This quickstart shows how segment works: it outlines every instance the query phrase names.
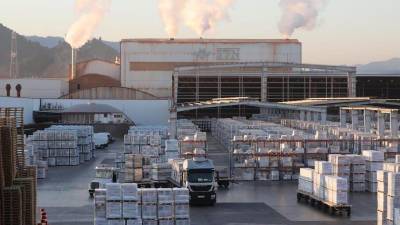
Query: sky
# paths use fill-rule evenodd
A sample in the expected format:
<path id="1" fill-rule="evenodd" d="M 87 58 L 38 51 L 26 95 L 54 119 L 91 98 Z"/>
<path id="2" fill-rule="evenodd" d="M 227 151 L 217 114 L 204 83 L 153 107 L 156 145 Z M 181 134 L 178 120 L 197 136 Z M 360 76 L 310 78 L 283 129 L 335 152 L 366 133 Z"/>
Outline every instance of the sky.
<path id="1" fill-rule="evenodd" d="M 400 0 L 329 0 L 327 5 L 320 14 L 317 27 L 313 30 L 297 30 L 291 38 L 299 39 L 303 44 L 303 62 L 308 63 L 313 63 L 335 65 L 348 65 L 363 64 L 375 61 L 387 60 L 396 57 L 400 57 Z M 55 36 L 65 36 L 69 27 L 78 16 L 74 11 L 74 0 L 0 0 L 0 23 L 24 35 Z M 94 37 L 101 37 L 105 40 L 118 41 L 125 38 L 167 38 L 158 9 L 158 0 L 113 0 L 111 8 L 102 22 L 94 33 Z M 236 0 L 230 14 L 230 21 L 222 21 L 212 32 L 207 34 L 205 38 L 282 38 L 277 25 L 280 19 L 281 13 L 279 6 L 279 0 Z M 182 26 L 176 38 L 199 38 L 196 33 Z"/>

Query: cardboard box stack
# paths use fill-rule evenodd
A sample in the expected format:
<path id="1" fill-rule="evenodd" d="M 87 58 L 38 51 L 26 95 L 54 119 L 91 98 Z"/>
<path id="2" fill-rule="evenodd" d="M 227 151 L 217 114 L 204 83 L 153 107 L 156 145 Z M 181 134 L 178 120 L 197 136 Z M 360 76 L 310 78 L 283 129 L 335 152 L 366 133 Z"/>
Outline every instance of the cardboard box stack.
<path id="1" fill-rule="evenodd" d="M 125 156 L 125 160 L 124 171 L 125 169 L 124 178 L 124 182 L 129 183 L 142 181 L 143 177 L 143 162 L 144 160 L 142 155 L 138 154 L 126 154 Z"/>
<path id="2" fill-rule="evenodd" d="M 366 161 L 366 190 L 370 192 L 377 192 L 377 172 L 378 170 L 382 170 L 383 166 L 384 158 L 384 154 L 383 152 L 368 150 L 366 150 L 361 152 Z"/>

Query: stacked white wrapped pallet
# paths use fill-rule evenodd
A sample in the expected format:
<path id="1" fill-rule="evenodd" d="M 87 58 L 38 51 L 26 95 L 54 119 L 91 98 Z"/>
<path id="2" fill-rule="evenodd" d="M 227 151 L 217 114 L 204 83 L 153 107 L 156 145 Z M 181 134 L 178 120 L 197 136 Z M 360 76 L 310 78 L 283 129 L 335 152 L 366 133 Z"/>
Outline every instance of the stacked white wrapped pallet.
<path id="1" fill-rule="evenodd" d="M 394 224 L 394 218 L 395 208 L 400 208 L 400 173 L 398 173 L 388 172 L 388 183 L 387 192 L 388 190 L 387 199 L 387 224 Z"/>
<path id="2" fill-rule="evenodd" d="M 51 126 L 45 130 L 56 131 L 71 131 L 71 132 L 75 131 L 77 134 L 77 146 L 79 154 L 79 159 L 80 163 L 91 160 L 94 156 L 94 143 L 93 138 L 94 130 L 92 126 L 78 125 L 59 125 L 55 126 Z M 71 138 L 67 136 L 64 136 L 68 134 L 63 133 L 61 137 L 63 139 Z M 58 138 L 60 137 L 55 136 Z"/>
<path id="3" fill-rule="evenodd" d="M 366 174 L 365 176 L 366 170 L 366 166 L 364 157 L 359 155 L 349 155 L 350 161 L 350 177 L 349 181 L 350 185 L 350 191 L 355 192 L 361 192 L 365 191 L 366 187 L 365 182 Z"/>
<path id="4" fill-rule="evenodd" d="M 194 149 L 198 148 L 206 150 L 207 146 L 207 139 L 206 134 L 207 133 L 198 131 L 197 125 L 193 125 L 197 128 L 193 130 L 189 130 L 183 129 L 178 124 L 178 132 L 182 134 L 181 135 L 179 139 L 180 141 L 180 154 L 193 153 Z"/>
<path id="5" fill-rule="evenodd" d="M 157 197 L 157 189 L 153 188 L 148 188 L 144 189 L 141 189 L 141 211 L 143 224 L 157 224 L 158 220 L 157 221 L 158 216 L 157 215 L 157 202 L 158 204 Z"/>
<path id="6" fill-rule="evenodd" d="M 142 224 L 141 217 L 139 214 L 138 206 L 139 208 L 138 202 L 139 198 L 138 195 L 138 191 L 137 184 L 131 183 L 127 184 L 121 184 L 122 200 L 123 200 L 122 207 L 122 218 L 125 222 L 127 224 L 137 225 Z"/>
<path id="7" fill-rule="evenodd" d="M 165 225 L 174 224 L 174 194 L 172 189 L 170 188 L 161 188 L 157 189 L 158 198 L 157 207 L 157 216 L 159 224 L 161 224 Z"/>
<path id="8" fill-rule="evenodd" d="M 325 176 L 334 174 L 333 173 L 333 167 L 331 163 L 330 162 L 322 161 L 315 161 L 315 167 L 313 177 L 313 194 L 318 198 L 324 200 L 325 198 Z"/>
<path id="9" fill-rule="evenodd" d="M 172 168 L 171 164 L 167 163 L 153 163 L 152 166 L 152 170 L 151 172 L 152 176 L 152 180 L 158 181 L 162 180 L 166 180 L 171 177 L 172 169 Z"/>
<path id="10" fill-rule="evenodd" d="M 334 176 L 326 175 L 328 176 L 324 176 L 324 180 L 325 185 L 324 192 L 325 201 L 329 202 L 335 205 L 347 205 L 348 203 L 348 183 L 346 178 L 345 178 Z"/>
<path id="11" fill-rule="evenodd" d="M 94 225 L 107 225 L 106 212 L 106 189 L 97 189 L 95 190 L 94 203 Z"/>
<path id="12" fill-rule="evenodd" d="M 136 184 L 117 184 L 111 183 L 106 185 L 106 189 L 102 189 L 96 190 L 95 195 L 95 225 L 112 224 L 112 225 L 116 224 L 121 225 L 129 224 L 134 225 L 141 225 L 142 223 L 140 215 L 138 213 L 138 190 Z"/>
<path id="13" fill-rule="evenodd" d="M 128 134 L 124 135 L 124 153 L 141 154 L 150 157 L 153 163 L 161 162 L 165 162 L 165 157 L 164 159 L 165 154 L 163 150 L 164 143 L 168 135 L 168 127 L 164 126 L 134 126 L 129 128 Z"/>
<path id="14" fill-rule="evenodd" d="M 344 178 L 348 180 L 349 180 L 350 176 L 350 168 L 351 162 L 349 157 L 345 155 L 336 154 L 332 154 L 328 156 L 329 160 L 330 163 L 331 161 L 333 168 L 333 175 Z"/>
<path id="15" fill-rule="evenodd" d="M 387 225 L 387 199 L 388 189 L 387 191 L 388 185 L 388 171 L 380 170 L 378 171 L 377 172 L 377 179 L 378 183 L 377 188 L 377 225 Z"/>
<path id="16" fill-rule="evenodd" d="M 108 221 L 111 221 L 109 223 L 121 224 L 122 210 L 122 200 L 121 184 L 113 183 L 108 183 L 110 184 L 106 184 L 106 217 Z"/>
<path id="17" fill-rule="evenodd" d="M 175 159 L 179 158 L 179 144 L 178 140 L 174 139 L 167 139 L 169 140 L 165 140 L 165 148 L 166 160 L 168 161 L 170 159 Z"/>
<path id="18" fill-rule="evenodd" d="M 377 151 L 367 150 L 366 151 L 362 151 L 362 154 L 366 161 L 366 190 L 370 192 L 377 192 L 377 172 L 378 170 L 382 170 L 383 166 L 384 158 L 384 154 L 385 153 Z"/>
<path id="19" fill-rule="evenodd" d="M 309 168 L 300 168 L 300 173 L 298 181 L 298 190 L 305 193 L 312 195 L 313 193 L 313 178 L 314 170 Z"/>
<path id="20" fill-rule="evenodd" d="M 189 203 L 189 190 L 186 188 L 173 188 L 174 202 L 174 211 L 175 225 L 190 225 Z"/>

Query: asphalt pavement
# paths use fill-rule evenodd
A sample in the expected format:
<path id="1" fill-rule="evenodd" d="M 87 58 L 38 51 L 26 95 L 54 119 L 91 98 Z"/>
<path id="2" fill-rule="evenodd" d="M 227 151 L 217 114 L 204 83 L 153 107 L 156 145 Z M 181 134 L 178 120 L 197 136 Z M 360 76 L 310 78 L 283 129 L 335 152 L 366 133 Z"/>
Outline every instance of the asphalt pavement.
<path id="1" fill-rule="evenodd" d="M 228 190 L 222 189 L 218 191 L 217 204 L 213 207 L 191 207 L 191 224 L 196 225 L 319 225 L 376 225 L 376 194 L 366 193 L 350 193 L 350 200 L 353 205 L 352 216 L 349 218 L 345 216 L 331 216 L 322 211 L 303 203 L 298 203 L 296 197 L 297 182 L 242 182 L 231 185 Z M 50 225 L 93 225 L 93 203 L 88 194 L 88 185 L 95 175 L 95 166 L 103 162 L 112 162 L 116 152 L 122 151 L 122 141 L 118 141 L 105 150 L 97 150 L 95 159 L 75 167 L 63 167 L 49 168 L 48 178 L 38 181 L 38 209 L 43 208 L 47 211 Z M 217 163 L 228 162 L 222 159 Z M 222 156 L 214 151 L 215 156 Z"/>

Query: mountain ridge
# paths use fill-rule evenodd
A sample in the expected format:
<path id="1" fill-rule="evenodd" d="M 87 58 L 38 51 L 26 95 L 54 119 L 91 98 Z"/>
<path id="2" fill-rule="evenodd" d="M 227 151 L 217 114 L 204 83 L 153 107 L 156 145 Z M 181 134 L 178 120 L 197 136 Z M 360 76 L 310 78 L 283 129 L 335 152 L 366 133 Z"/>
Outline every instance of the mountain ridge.
<path id="1" fill-rule="evenodd" d="M 19 70 L 22 77 L 44 77 L 67 78 L 68 68 L 71 55 L 71 51 L 70 46 L 66 43 L 62 37 L 52 36 L 43 37 L 34 35 L 30 36 L 17 35 L 19 64 Z M 86 43 L 83 47 L 79 49 L 77 56 L 77 62 L 81 61 L 96 58 L 114 62 L 115 57 L 119 56 L 120 46 L 119 42 L 108 41 L 99 39 L 92 39 Z M 393 59 L 373 62 L 363 65 L 356 65 L 358 74 L 400 74 L 400 58 L 391 58 Z M 0 77 L 4 78 L 9 76 L 9 63 L 10 59 L 9 55 L 11 46 L 11 30 L 0 23 L 0 49 Z"/>
<path id="2" fill-rule="evenodd" d="M 68 70 L 71 58 L 71 47 L 62 38 L 54 37 L 46 38 L 35 36 L 25 37 L 25 36 L 17 34 L 17 50 L 18 58 L 19 78 L 29 77 L 48 78 L 68 78 Z M 77 62 L 96 58 L 113 62 L 116 56 L 119 56 L 119 52 L 102 41 L 98 39 L 92 39 L 86 43 L 83 47 L 78 50 L 77 57 Z M 11 38 L 12 30 L 0 24 L 0 53 L 0 78 L 9 78 L 9 73 Z"/>

